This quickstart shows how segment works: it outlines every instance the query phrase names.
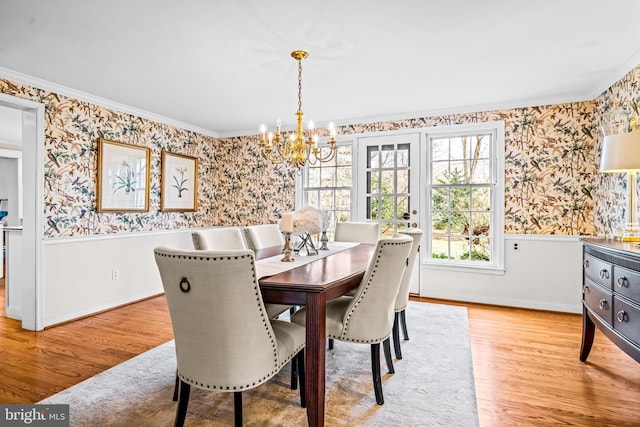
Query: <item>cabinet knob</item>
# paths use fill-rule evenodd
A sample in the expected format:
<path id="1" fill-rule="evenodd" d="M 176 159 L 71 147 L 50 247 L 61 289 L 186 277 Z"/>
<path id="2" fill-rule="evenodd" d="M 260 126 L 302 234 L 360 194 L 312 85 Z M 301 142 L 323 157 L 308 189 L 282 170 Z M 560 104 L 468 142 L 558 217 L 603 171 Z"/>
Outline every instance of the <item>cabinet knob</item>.
<path id="1" fill-rule="evenodd" d="M 608 303 L 606 299 L 601 299 L 599 302 L 599 308 L 603 310 L 608 308 Z"/>
<path id="2" fill-rule="evenodd" d="M 617 318 L 619 322 L 628 322 L 629 320 L 629 316 L 627 312 L 623 310 L 622 310 L 617 313 Z"/>
<path id="3" fill-rule="evenodd" d="M 589 287 L 588 284 L 584 284 L 583 287 L 583 291 L 586 291 L 584 292 L 588 291 Z"/>
<path id="4" fill-rule="evenodd" d="M 599 273 L 600 278 L 604 279 L 608 279 L 609 277 L 609 273 L 607 269 L 601 269 Z"/>
<path id="5" fill-rule="evenodd" d="M 624 276 L 620 276 L 617 280 L 617 282 L 618 286 L 622 288 L 624 287 L 628 287 L 629 285 L 628 279 Z"/>
<path id="6" fill-rule="evenodd" d="M 584 267 L 587 268 L 589 267 L 589 260 L 587 259 L 588 260 L 584 260 Z"/>

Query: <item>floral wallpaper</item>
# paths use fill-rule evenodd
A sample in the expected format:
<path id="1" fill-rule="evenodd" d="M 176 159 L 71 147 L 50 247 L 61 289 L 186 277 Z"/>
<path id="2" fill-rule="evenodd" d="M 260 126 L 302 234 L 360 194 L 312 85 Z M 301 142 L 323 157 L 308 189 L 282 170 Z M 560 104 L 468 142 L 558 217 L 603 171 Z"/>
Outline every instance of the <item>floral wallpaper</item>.
<path id="1" fill-rule="evenodd" d="M 593 205 L 594 177 L 597 172 L 594 157 L 594 102 L 575 103 L 453 115 L 388 122 L 382 122 L 342 127 L 339 133 L 359 133 L 469 123 L 504 120 L 505 124 L 505 232 L 516 234 L 547 234 L 580 235 L 593 233 L 592 213 Z"/>
<path id="2" fill-rule="evenodd" d="M 275 222 L 283 210 L 294 210 L 294 171 L 284 165 L 276 166 L 267 163 L 260 157 L 257 145 L 251 140 L 248 151 L 244 139 L 236 138 L 222 140 L 114 110 L 0 78 L 0 92 L 14 96 L 39 102 L 45 104 L 44 215 L 46 224 L 43 233 L 46 238 L 54 238 L 128 232 L 139 232 L 214 225 L 244 225 Z M 150 211 L 142 213 L 96 213 L 97 144 L 100 137 L 151 149 Z M 162 150 L 198 158 L 198 210 L 194 212 L 160 212 L 160 175 Z"/>
<path id="3" fill-rule="evenodd" d="M 627 212 L 628 185 L 627 174 L 606 174 L 598 172 L 596 179 L 596 201 L 594 209 L 594 225 L 596 234 L 609 237 L 625 227 Z M 599 129 L 605 114 L 620 105 L 628 101 L 634 102 L 636 106 L 640 104 L 640 64 L 612 86 L 595 100 L 597 112 L 596 123 Z M 604 133 L 599 131 L 597 135 L 597 145 L 595 149 L 596 168 L 600 161 L 600 155 Z M 636 194 L 634 200 L 640 200 L 637 193 L 640 186 L 636 177 Z M 640 117 L 636 118 L 640 124 Z M 638 213 L 636 205 L 635 215 Z"/>
<path id="4" fill-rule="evenodd" d="M 260 156 L 256 135 L 218 139 L 46 91 L 0 78 L 0 92 L 44 103 L 46 108 L 44 176 L 45 238 L 146 231 L 214 225 L 244 225 L 275 222 L 282 212 L 294 210 L 295 190 L 295 170 L 285 165 L 272 165 Z M 594 101 L 368 123 L 339 127 L 338 133 L 348 134 L 500 120 L 505 121 L 505 232 L 516 234 L 543 234 L 580 235 L 601 234 L 618 226 L 622 217 L 619 207 L 625 203 L 626 180 L 616 175 L 604 176 L 598 172 L 599 152 L 602 136 L 597 129 L 601 115 L 613 104 L 627 98 L 638 98 L 639 73 L 636 68 Z M 99 137 L 151 148 L 150 211 L 143 213 L 99 213 L 95 211 L 97 156 L 97 141 Z M 199 158 L 199 202 L 197 212 L 160 212 L 160 162 L 162 149 Z"/>

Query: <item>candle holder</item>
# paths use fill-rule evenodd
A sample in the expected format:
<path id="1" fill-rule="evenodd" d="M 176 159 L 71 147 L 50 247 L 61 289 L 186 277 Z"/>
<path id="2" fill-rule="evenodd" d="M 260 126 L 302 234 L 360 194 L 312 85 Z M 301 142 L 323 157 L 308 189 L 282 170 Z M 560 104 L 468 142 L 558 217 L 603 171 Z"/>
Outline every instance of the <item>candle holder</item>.
<path id="1" fill-rule="evenodd" d="M 328 250 L 328 239 L 326 230 L 324 231 L 322 231 L 321 240 L 320 238 L 321 244 L 321 245 L 319 248 L 319 250 Z"/>
<path id="2" fill-rule="evenodd" d="M 290 262 L 294 261 L 294 259 L 291 254 L 292 254 L 291 233 L 289 232 L 283 232 L 283 233 L 285 237 L 284 252 L 284 257 L 280 260 L 283 262 Z"/>

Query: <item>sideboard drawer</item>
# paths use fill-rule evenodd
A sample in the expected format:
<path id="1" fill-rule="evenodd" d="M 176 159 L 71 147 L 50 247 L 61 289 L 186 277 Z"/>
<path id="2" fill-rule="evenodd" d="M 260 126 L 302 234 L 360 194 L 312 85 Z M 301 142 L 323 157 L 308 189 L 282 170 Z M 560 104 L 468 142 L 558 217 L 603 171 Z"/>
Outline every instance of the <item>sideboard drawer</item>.
<path id="1" fill-rule="evenodd" d="M 629 339 L 637 344 L 640 344 L 640 306 L 626 302 L 620 298 L 614 296 L 614 308 L 613 312 L 614 316 L 614 329 Z"/>
<path id="2" fill-rule="evenodd" d="M 589 278 L 585 277 L 585 282 L 583 288 L 584 300 L 588 307 L 610 325 L 612 324 L 612 293 L 593 282 Z"/>
<path id="3" fill-rule="evenodd" d="M 611 290 L 612 276 L 612 264 L 586 253 L 585 252 L 583 264 L 584 272 L 589 278 Z"/>
<path id="4" fill-rule="evenodd" d="M 614 276 L 613 285 L 616 292 L 640 303 L 640 273 L 626 268 L 620 267 L 616 265 L 614 268 Z"/>

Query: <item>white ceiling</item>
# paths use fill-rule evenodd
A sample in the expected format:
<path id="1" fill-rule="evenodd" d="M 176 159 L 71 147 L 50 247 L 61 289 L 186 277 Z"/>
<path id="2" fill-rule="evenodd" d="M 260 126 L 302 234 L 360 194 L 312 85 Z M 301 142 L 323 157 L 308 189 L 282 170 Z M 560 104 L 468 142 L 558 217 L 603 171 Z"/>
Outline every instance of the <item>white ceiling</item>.
<path id="1" fill-rule="evenodd" d="M 35 78 L 189 125 L 214 135 L 223 136 L 256 133 L 262 122 L 272 127 L 280 116 L 286 129 L 293 126 L 297 107 L 297 64 L 289 55 L 293 49 L 309 50 L 309 58 L 303 61 L 303 111 L 319 125 L 361 122 L 370 119 L 398 119 L 435 114 L 528 106 L 593 99 L 640 62 L 640 0 L 322 0 L 120 0 L 98 1 L 74 0 L 0 0 L 0 75 Z"/>

